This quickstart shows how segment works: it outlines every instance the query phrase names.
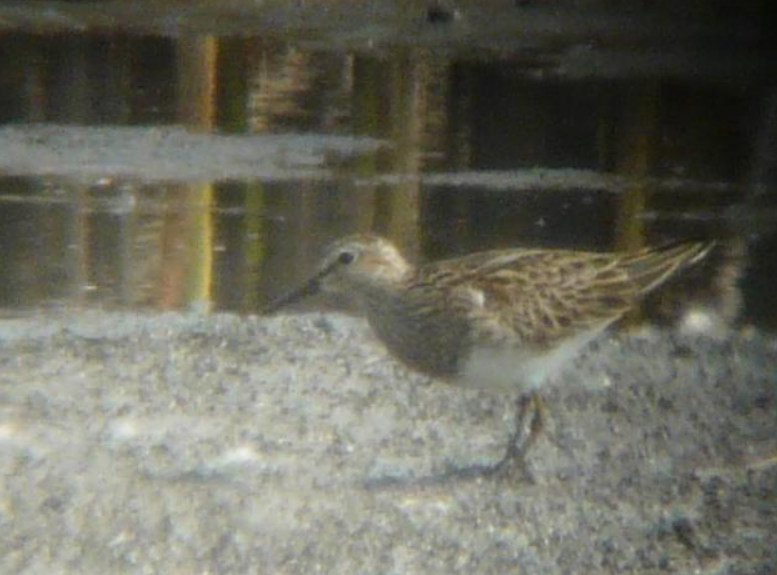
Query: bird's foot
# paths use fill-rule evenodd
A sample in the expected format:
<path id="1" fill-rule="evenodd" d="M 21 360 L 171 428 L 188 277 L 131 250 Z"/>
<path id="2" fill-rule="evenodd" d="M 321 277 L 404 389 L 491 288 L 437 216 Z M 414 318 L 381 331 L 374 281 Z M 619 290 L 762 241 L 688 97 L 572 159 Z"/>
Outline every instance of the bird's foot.
<path id="1" fill-rule="evenodd" d="M 513 480 L 517 479 L 533 483 L 534 479 L 526 459 L 527 454 L 542 434 L 545 428 L 546 415 L 547 409 L 544 401 L 536 392 L 520 396 L 517 401 L 516 422 L 515 429 L 511 435 L 504 456 L 497 463 L 487 469 L 486 475 L 506 480 Z"/>

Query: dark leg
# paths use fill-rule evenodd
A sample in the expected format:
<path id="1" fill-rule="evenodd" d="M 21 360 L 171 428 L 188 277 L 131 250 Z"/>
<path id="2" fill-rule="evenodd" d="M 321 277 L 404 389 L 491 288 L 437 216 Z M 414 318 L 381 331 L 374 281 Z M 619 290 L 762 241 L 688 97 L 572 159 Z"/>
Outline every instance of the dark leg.
<path id="1" fill-rule="evenodd" d="M 531 479 L 531 474 L 526 464 L 525 457 L 531 448 L 543 432 L 545 419 L 544 412 L 545 408 L 542 398 L 536 393 L 520 395 L 516 403 L 516 424 L 514 432 L 510 437 L 505 454 L 501 460 L 489 470 L 488 474 L 506 478 L 514 477 L 517 473 Z"/>

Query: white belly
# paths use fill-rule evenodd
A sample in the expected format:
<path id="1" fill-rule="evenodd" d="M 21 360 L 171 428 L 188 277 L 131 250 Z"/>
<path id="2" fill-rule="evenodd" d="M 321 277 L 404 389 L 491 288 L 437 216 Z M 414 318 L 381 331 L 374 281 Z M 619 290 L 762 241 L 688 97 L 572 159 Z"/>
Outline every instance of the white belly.
<path id="1" fill-rule="evenodd" d="M 484 347 L 475 348 L 466 360 L 461 374 L 457 382 L 466 387 L 474 387 L 507 393 L 523 393 L 535 390 L 543 386 L 547 380 L 578 354 L 584 346 L 601 333 L 605 326 L 600 329 L 591 330 L 562 342 L 559 346 L 543 352 L 531 349 L 502 346 Z"/>

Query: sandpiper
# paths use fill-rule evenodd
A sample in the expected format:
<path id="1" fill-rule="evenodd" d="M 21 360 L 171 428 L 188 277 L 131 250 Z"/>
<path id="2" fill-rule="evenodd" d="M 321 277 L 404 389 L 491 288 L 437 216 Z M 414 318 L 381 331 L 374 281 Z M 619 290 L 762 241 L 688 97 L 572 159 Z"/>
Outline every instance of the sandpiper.
<path id="1" fill-rule="evenodd" d="M 269 305 L 266 314 L 320 291 L 351 298 L 393 356 L 414 370 L 442 380 L 518 394 L 520 406 L 516 429 L 504 458 L 491 470 L 500 471 L 512 460 L 521 458 L 542 427 L 536 391 L 585 345 L 626 314 L 646 295 L 677 273 L 707 256 L 714 242 L 690 242 L 626 253 L 601 253 L 569 250 L 519 249 L 495 250 L 414 266 L 388 240 L 372 235 L 353 235 L 330 244 L 316 273 L 301 287 Z M 528 404 L 535 406 L 528 435 L 524 428 Z"/>

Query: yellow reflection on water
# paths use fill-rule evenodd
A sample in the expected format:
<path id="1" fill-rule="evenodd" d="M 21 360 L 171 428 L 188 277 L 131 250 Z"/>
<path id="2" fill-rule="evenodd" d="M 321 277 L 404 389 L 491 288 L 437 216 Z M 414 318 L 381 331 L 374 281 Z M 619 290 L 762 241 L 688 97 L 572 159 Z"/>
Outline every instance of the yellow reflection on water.
<path id="1" fill-rule="evenodd" d="M 181 185 L 171 189 L 167 199 L 168 206 L 162 223 L 160 272 L 157 305 L 164 309 L 173 309 L 187 307 L 204 310 L 209 309 L 212 301 L 213 265 L 213 192 L 211 184 Z"/>

